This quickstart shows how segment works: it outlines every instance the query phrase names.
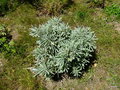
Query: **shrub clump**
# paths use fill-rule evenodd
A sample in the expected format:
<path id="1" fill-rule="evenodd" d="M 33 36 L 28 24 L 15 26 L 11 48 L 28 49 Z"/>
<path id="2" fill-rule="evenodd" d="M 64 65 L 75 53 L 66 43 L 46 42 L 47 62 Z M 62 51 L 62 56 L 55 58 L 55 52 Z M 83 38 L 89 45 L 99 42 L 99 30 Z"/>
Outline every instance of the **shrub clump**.
<path id="1" fill-rule="evenodd" d="M 37 37 L 37 43 L 36 41 L 37 46 L 35 50 L 34 51 L 34 55 L 36 60 L 35 65 L 34 67 L 30 68 L 33 73 L 34 71 L 35 75 L 42 75 L 48 78 L 51 78 L 55 76 L 60 74 L 65 73 L 78 77 L 81 75 L 85 68 L 90 62 L 90 57 L 92 57 L 92 54 L 91 54 L 96 48 L 95 41 L 96 43 L 96 37 L 94 33 L 90 31 L 90 28 L 86 27 L 78 27 L 73 30 L 66 24 L 61 21 L 61 18 L 53 18 L 46 23 L 37 27 L 33 27 L 32 26 L 30 35 L 34 36 L 32 37 Z"/>

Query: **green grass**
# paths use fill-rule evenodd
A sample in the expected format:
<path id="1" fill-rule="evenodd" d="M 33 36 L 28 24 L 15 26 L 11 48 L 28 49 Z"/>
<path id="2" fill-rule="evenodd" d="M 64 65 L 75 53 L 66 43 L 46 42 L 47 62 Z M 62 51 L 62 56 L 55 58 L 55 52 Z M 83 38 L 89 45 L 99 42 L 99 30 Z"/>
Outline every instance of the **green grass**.
<path id="1" fill-rule="evenodd" d="M 17 53 L 14 55 L 7 56 L 5 59 L 3 52 L 0 56 L 0 62 L 2 62 L 3 63 L 2 70 L 0 68 L 0 90 L 30 90 L 42 90 L 46 89 L 51 90 L 72 90 L 70 89 L 79 90 L 81 87 L 81 90 L 119 90 L 120 80 L 120 50 L 120 34 L 116 31 L 114 26 L 107 23 L 111 23 L 110 17 L 106 15 L 102 9 L 87 8 L 87 4 L 81 0 L 81 1 L 84 5 L 80 4 L 80 1 L 78 0 L 79 3 L 76 5 L 74 5 L 68 9 L 68 13 L 64 15 L 60 15 L 66 23 L 67 22 L 72 26 L 86 26 L 91 27 L 91 28 L 95 33 L 98 39 L 97 44 L 97 59 L 94 63 L 98 66 L 93 65 L 83 76 L 82 78 L 78 79 L 62 79 L 64 80 L 58 82 L 50 81 L 43 81 L 45 80 L 41 78 L 43 77 L 33 77 L 33 75 L 27 68 L 33 65 L 34 61 L 35 61 L 33 55 L 32 57 L 32 52 L 35 46 L 35 38 L 32 38 L 29 34 L 29 28 L 33 25 L 38 25 L 43 23 L 49 19 L 51 17 L 47 16 L 41 16 L 39 17 L 36 15 L 38 11 L 35 10 L 32 6 L 28 4 L 24 5 L 24 4 L 19 7 L 13 12 L 10 13 L 5 16 L 0 18 L 0 24 L 5 24 L 8 28 L 9 29 L 16 32 L 13 36 L 17 35 L 18 32 L 18 36 L 15 40 L 15 44 L 17 48 Z M 86 16 L 85 16 L 84 20 L 82 20 L 78 18 L 76 20 L 76 11 L 83 11 L 87 12 Z M 114 22 L 119 21 L 114 19 Z M 119 0 L 115 0 L 118 2 L 119 4 Z"/>

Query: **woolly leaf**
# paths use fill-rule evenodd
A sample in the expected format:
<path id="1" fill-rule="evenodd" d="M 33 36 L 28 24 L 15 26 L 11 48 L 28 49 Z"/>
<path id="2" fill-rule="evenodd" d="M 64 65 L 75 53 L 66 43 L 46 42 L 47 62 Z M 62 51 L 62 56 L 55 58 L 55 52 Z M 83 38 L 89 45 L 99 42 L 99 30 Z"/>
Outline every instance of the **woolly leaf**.
<path id="1" fill-rule="evenodd" d="M 96 41 L 96 37 L 94 33 L 90 31 L 90 28 L 86 27 L 78 27 L 73 30 L 66 24 L 62 22 L 61 18 L 52 18 L 46 23 L 37 27 L 33 27 L 32 26 L 30 35 L 31 35 L 38 38 L 36 44 L 37 44 L 37 48 L 33 51 L 36 60 L 35 64 L 34 69 L 30 69 L 36 74 L 34 75 L 42 75 L 50 78 L 57 74 L 64 73 L 68 73 L 68 72 L 73 75 L 78 77 L 79 76 L 83 73 L 82 72 L 88 64 L 90 59 L 89 58 L 93 55 L 91 54 L 96 48 L 96 44 L 95 46 Z"/>

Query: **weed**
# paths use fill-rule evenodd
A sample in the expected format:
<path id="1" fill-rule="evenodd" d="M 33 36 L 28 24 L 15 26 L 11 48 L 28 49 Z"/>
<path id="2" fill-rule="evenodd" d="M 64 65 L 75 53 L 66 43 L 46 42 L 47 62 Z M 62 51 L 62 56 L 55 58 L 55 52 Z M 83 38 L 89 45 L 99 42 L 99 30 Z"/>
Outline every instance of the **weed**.
<path id="1" fill-rule="evenodd" d="M 75 15 L 77 20 L 85 20 L 85 19 L 87 15 L 88 14 L 84 11 L 78 11 L 74 14 L 77 14 Z"/>
<path id="2" fill-rule="evenodd" d="M 114 4 L 105 8 L 105 12 L 109 15 L 118 16 L 120 16 L 120 6 L 116 4 Z"/>
<path id="3" fill-rule="evenodd" d="M 14 43 L 15 42 L 11 41 L 12 37 L 10 34 L 10 33 L 7 29 L 7 28 L 1 25 L 0 28 L 0 52 L 11 53 L 15 53 L 14 44 Z"/>

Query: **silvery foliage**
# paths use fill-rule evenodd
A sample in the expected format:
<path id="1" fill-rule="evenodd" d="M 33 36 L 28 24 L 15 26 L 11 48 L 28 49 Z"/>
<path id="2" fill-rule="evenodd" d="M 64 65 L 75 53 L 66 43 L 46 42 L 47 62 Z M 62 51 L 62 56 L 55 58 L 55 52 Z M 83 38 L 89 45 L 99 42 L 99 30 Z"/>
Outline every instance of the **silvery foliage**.
<path id="1" fill-rule="evenodd" d="M 41 75 L 49 78 L 53 77 L 56 74 L 65 73 L 69 73 L 75 76 L 80 76 L 86 65 L 90 62 L 89 59 L 92 55 L 91 54 L 96 48 L 95 41 L 96 43 L 96 37 L 94 33 L 90 31 L 90 28 L 86 27 L 80 27 L 76 28 L 73 30 L 66 24 L 62 22 L 61 18 L 53 18 L 46 23 L 37 27 L 33 27 L 29 30 L 31 30 L 30 35 L 34 37 L 37 37 L 37 48 L 33 51 L 36 60 L 35 62 L 35 66 L 31 68 L 31 71 L 35 73 L 35 77 L 37 75 Z"/>

